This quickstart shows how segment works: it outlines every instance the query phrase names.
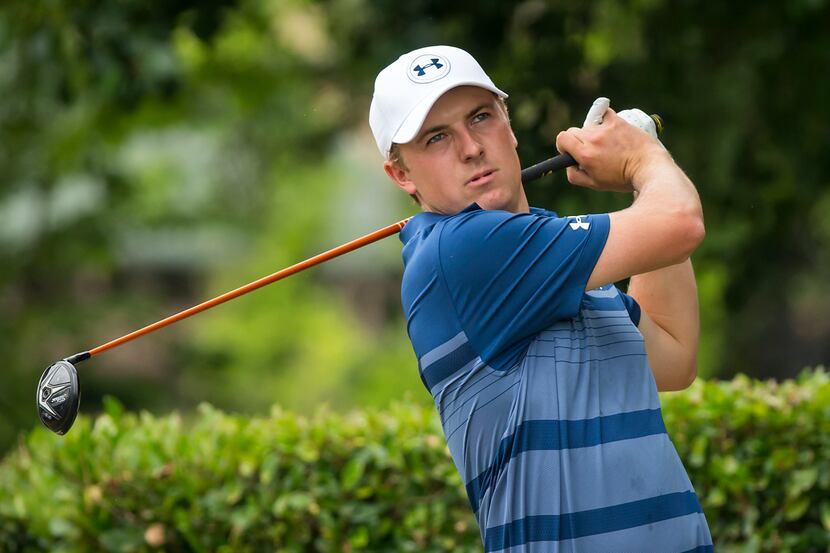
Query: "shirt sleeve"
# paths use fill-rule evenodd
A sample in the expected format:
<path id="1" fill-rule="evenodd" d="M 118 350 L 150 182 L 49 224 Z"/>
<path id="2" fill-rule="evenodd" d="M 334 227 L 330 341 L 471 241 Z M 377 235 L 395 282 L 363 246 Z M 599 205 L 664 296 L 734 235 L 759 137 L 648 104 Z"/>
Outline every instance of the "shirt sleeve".
<path id="1" fill-rule="evenodd" d="M 631 320 L 635 326 L 639 326 L 640 321 L 641 317 L 641 309 L 637 301 L 632 297 L 627 294 L 620 291 L 620 295 L 625 306 L 627 310 Z"/>
<path id="2" fill-rule="evenodd" d="M 441 230 L 438 255 L 442 273 L 454 308 L 471 344 L 486 362 L 500 355 L 506 349 L 520 345 L 557 321 L 574 317 L 578 313 L 585 287 L 607 239 L 610 224 L 608 214 L 561 218 L 536 213 L 516 214 L 500 211 L 479 210 L 449 219 Z"/>

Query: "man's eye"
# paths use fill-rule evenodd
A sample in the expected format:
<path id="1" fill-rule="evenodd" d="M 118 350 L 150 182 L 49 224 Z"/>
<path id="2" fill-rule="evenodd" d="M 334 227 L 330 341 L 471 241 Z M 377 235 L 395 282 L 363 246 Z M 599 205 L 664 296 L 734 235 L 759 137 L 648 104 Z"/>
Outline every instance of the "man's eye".
<path id="1" fill-rule="evenodd" d="M 445 137 L 445 133 L 439 133 L 435 135 L 434 135 L 428 139 L 427 144 L 428 145 L 435 143 L 441 140 Z"/>
<path id="2" fill-rule="evenodd" d="M 487 112 L 480 112 L 473 116 L 472 122 L 475 123 L 488 119 L 491 115 Z"/>

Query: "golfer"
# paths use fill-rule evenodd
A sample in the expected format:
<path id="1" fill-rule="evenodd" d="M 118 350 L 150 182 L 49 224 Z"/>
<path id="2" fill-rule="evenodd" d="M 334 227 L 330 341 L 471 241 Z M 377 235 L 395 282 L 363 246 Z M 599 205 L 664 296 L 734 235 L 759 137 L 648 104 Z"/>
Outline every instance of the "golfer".
<path id="1" fill-rule="evenodd" d="M 501 92 L 469 53 L 450 46 L 431 46 L 407 53 L 378 73 L 369 122 L 390 178 L 423 208 L 401 231 L 404 266 L 402 301 L 422 380 L 438 409 L 448 447 L 464 483 L 487 552 L 591 552 L 616 553 L 713 551 L 712 540 L 696 494 L 664 426 L 657 390 L 681 390 L 695 380 L 699 325 L 696 286 L 689 257 L 704 237 L 701 203 L 692 183 L 657 140 L 634 124 L 646 115 L 635 109 L 620 117 L 600 98 L 590 110 L 584 126 L 559 133 L 556 148 L 573 156 L 579 165 L 566 170 L 571 184 L 596 190 L 633 193 L 632 206 L 613 213 L 564 217 L 529 205 L 521 181 L 516 141 Z M 613 284 L 630 277 L 627 295 Z"/>

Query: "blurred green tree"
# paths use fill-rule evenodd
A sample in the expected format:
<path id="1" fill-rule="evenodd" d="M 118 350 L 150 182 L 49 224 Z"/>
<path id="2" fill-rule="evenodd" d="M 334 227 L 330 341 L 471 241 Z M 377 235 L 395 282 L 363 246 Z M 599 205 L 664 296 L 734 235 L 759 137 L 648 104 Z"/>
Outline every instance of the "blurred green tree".
<path id="1" fill-rule="evenodd" d="M 579 122 L 596 95 L 609 96 L 615 108 L 636 107 L 661 113 L 668 123 L 664 141 L 699 187 L 707 217 L 707 239 L 695 256 L 703 318 L 701 375 L 726 376 L 734 372 L 783 377 L 830 357 L 830 297 L 822 288 L 830 273 L 830 165 L 825 156 L 830 78 L 822 69 L 830 63 L 830 9 L 824 1 L 808 0 L 779 4 L 711 3 L 646 0 L 563 3 L 555 1 L 465 2 L 362 0 L 253 0 L 198 2 L 86 1 L 67 4 L 17 0 L 0 7 L 0 175 L 0 351 L 8 368 L 0 401 L 0 448 L 36 420 L 30 398 L 40 370 L 55 359 L 101 343 L 188 306 L 414 212 L 416 207 L 385 181 L 366 123 L 374 75 L 402 52 L 425 44 L 452 43 L 472 51 L 507 92 L 524 164 L 551 156 L 556 132 Z M 81 367 L 86 409 L 95 409 L 104 391 L 118 395 L 127 406 L 165 410 L 207 399 L 224 407 L 256 412 L 276 400 L 303 411 L 317 402 L 381 404 L 409 389 L 423 399 L 396 292 L 400 276 L 397 241 L 392 239 L 103 356 Z M 559 176 L 530 187 L 531 201 L 562 213 L 598 212 L 625 206 L 626 198 L 573 189 Z"/>

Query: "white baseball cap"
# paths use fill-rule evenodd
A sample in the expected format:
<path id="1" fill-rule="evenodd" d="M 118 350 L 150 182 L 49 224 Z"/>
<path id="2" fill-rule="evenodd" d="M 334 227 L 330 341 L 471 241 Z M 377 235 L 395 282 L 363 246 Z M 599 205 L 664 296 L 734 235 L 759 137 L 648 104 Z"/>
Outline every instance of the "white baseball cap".
<path id="1" fill-rule="evenodd" d="M 376 78 L 373 99 L 370 107 L 369 122 L 380 152 L 387 160 L 393 143 L 404 144 L 415 138 L 432 106 L 446 91 L 459 86 L 470 85 L 486 89 L 506 99 L 508 95 L 496 87 L 475 59 L 468 52 L 455 47 L 439 45 L 417 49 L 403 55 L 380 72 Z"/>

